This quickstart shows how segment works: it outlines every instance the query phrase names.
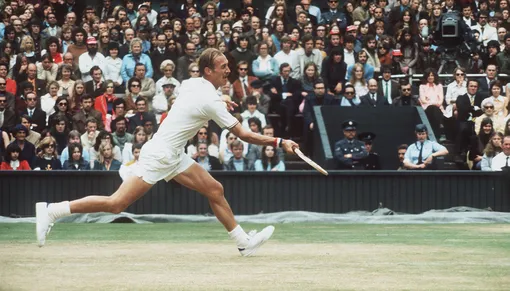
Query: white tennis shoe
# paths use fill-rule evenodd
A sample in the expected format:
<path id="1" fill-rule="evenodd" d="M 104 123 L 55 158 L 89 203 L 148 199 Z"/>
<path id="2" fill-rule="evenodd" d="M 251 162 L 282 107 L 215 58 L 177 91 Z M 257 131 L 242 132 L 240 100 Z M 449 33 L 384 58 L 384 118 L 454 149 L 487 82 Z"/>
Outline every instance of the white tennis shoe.
<path id="1" fill-rule="evenodd" d="M 51 228 L 54 224 L 48 213 L 48 204 L 45 202 L 37 202 L 36 205 L 36 231 L 38 243 L 39 247 L 41 247 L 45 244 L 46 236 L 50 233 Z"/>
<path id="2" fill-rule="evenodd" d="M 249 239 L 248 245 L 244 248 L 238 248 L 238 249 L 242 256 L 250 256 L 254 254 L 272 235 L 276 227 L 272 226 L 266 226 L 262 231 L 257 233 L 257 231 L 253 230 L 248 233 Z"/>

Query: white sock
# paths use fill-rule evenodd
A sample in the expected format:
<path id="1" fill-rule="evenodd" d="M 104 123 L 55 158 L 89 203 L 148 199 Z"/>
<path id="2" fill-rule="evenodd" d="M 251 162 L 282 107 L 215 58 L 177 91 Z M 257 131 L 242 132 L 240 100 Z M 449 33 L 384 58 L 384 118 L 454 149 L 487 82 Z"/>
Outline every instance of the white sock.
<path id="1" fill-rule="evenodd" d="M 233 230 L 228 233 L 230 238 L 230 239 L 235 240 L 238 247 L 243 248 L 247 246 L 248 244 L 248 240 L 249 240 L 248 236 L 241 226 L 239 225 L 237 225 Z"/>
<path id="2" fill-rule="evenodd" d="M 70 202 L 68 201 L 64 201 L 62 202 L 56 203 L 52 203 L 48 205 L 48 213 L 52 221 L 56 221 L 58 218 L 65 217 L 71 215 L 70 206 Z"/>

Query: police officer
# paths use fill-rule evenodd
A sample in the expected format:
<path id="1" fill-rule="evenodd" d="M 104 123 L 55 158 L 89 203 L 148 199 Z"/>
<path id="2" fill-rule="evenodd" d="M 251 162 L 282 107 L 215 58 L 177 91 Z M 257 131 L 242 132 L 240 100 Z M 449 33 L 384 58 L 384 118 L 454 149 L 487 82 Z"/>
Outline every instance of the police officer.
<path id="1" fill-rule="evenodd" d="M 380 159 L 378 154 L 372 151 L 373 141 L 374 140 L 376 136 L 374 133 L 370 132 L 363 132 L 358 135 L 359 140 L 364 142 L 365 146 L 366 149 L 369 154 L 366 158 L 361 161 L 361 162 L 364 166 L 365 170 L 380 170 L 381 168 L 380 163 Z"/>
<path id="2" fill-rule="evenodd" d="M 423 124 L 418 124 L 415 128 L 416 138 L 417 136 L 417 141 L 409 146 L 405 154 L 404 159 L 404 167 L 408 169 L 413 169 L 417 170 L 424 169 L 430 169 L 433 161 L 434 156 L 435 157 L 448 155 L 448 151 L 445 147 L 434 141 L 428 140 L 428 132 L 426 126 Z"/>
<path id="3" fill-rule="evenodd" d="M 335 158 L 338 163 L 338 169 L 347 169 L 364 170 L 364 165 L 360 162 L 369 155 L 363 142 L 355 139 L 356 135 L 356 130 L 357 122 L 353 120 L 347 120 L 342 123 L 344 137 L 345 138 L 335 143 Z"/>

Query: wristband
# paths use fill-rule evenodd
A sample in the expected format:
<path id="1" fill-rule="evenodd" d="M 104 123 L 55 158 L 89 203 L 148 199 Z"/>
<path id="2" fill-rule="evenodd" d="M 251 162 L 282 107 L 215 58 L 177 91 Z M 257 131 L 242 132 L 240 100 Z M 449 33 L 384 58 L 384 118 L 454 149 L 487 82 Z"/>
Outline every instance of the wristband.
<path id="1" fill-rule="evenodd" d="M 275 138 L 275 148 L 281 148 L 283 139 L 279 138 Z"/>

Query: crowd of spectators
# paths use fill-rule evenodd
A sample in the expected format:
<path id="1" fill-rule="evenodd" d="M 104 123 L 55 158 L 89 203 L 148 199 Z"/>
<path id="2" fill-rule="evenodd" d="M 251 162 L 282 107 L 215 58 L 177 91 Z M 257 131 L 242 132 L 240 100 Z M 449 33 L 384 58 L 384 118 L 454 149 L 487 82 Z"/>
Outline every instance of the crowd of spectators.
<path id="1" fill-rule="evenodd" d="M 245 127 L 260 134 L 290 137 L 301 136 L 304 149 L 310 153 L 312 134 L 316 127 L 312 109 L 314 105 L 355 107 L 421 106 L 426 112 L 434 133 L 455 143 L 455 154 L 458 159 L 470 160 L 474 169 L 490 169 L 490 158 L 503 151 L 504 137 L 510 135 L 509 106 L 510 88 L 499 74 L 510 74 L 510 29 L 508 0 L 455 1 L 411 0 L 283 1 L 255 3 L 251 0 L 159 1 L 156 10 L 151 1 L 101 0 L 93 7 L 87 1 L 67 0 L 8 0 L 0 2 L 0 150 L 3 161 L 1 169 L 76 170 L 117 170 L 135 163 L 142 145 L 151 138 L 179 95 L 179 88 L 188 78 L 200 78 L 197 58 L 206 48 L 217 48 L 226 55 L 231 71 L 228 83 L 217 91 L 220 97 L 240 104 L 234 114 Z M 199 130 L 185 151 L 207 170 L 260 171 L 285 171 L 284 154 L 278 148 L 249 145 L 211 122 Z M 469 57 L 457 61 L 448 71 L 454 78 L 443 84 L 437 73 L 441 65 L 450 65 L 436 32 L 443 15 L 456 10 L 470 38 Z M 420 86 L 412 83 L 412 74 L 423 74 Z M 481 74 L 481 78 L 467 78 L 465 74 Z M 302 113 L 303 127 L 295 118 Z M 405 75 L 395 80 L 394 75 Z"/>

